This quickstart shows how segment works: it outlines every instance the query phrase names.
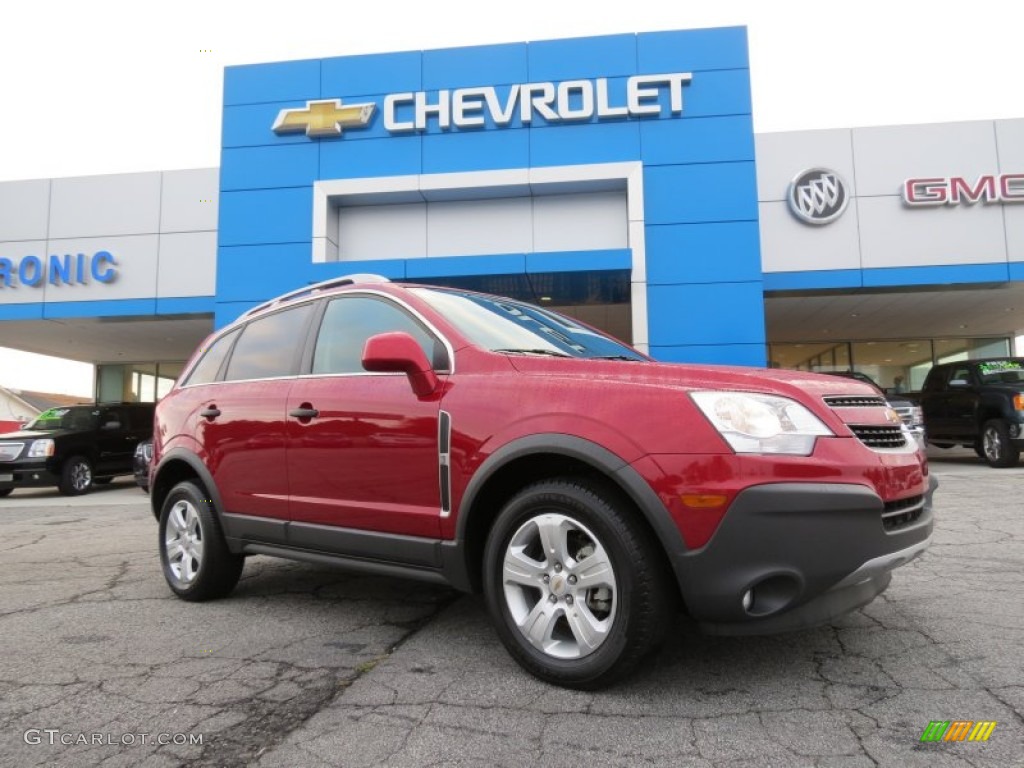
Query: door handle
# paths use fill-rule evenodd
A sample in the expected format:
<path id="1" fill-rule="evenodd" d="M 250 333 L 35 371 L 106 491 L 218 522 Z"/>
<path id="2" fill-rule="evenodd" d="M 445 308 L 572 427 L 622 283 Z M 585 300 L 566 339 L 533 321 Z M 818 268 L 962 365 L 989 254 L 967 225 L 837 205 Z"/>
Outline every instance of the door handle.
<path id="1" fill-rule="evenodd" d="M 319 416 L 319 411 L 308 404 L 303 404 L 303 405 L 290 411 L 288 415 L 300 419 L 311 419 Z"/>
<path id="2" fill-rule="evenodd" d="M 210 419 L 214 419 L 220 416 L 222 412 L 214 405 L 212 405 L 200 411 L 200 415 L 205 418 Z"/>

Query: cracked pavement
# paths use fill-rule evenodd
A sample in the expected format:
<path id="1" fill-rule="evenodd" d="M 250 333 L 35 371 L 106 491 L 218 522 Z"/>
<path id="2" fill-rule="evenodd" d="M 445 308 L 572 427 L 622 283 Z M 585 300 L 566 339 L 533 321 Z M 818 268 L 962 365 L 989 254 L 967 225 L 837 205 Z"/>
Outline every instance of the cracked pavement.
<path id="1" fill-rule="evenodd" d="M 253 557 L 230 599 L 203 604 L 187 604 L 172 597 L 160 574 L 155 524 L 142 494 L 125 484 L 73 501 L 19 493 L 0 501 L 0 644 L 0 765 L 291 766 L 633 766 L 637 765 L 856 768 L 863 766 L 1024 766 L 1024 506 L 1019 499 L 1024 467 L 994 471 L 967 454 L 935 452 L 931 466 L 942 482 L 936 498 L 937 526 L 932 546 L 922 558 L 897 571 L 888 591 L 870 605 L 825 628 L 772 637 L 726 638 L 702 636 L 688 619 L 676 618 L 671 641 L 633 677 L 611 690 L 588 694 L 551 687 L 522 672 L 502 649 L 479 601 L 437 587 Z M 202 733 L 202 745 L 74 744 L 26 744 L 23 734 L 29 727 L 76 734 Z M 930 720 L 998 720 L 989 742 L 923 744 L 918 739 Z"/>

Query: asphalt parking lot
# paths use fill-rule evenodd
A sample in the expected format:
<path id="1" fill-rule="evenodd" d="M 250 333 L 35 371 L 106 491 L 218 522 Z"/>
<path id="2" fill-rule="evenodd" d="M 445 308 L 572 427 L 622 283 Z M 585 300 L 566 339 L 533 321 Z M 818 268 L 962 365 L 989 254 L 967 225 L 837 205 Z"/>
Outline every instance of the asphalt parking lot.
<path id="1" fill-rule="evenodd" d="M 784 636 L 731 639 L 701 636 L 683 617 L 676 620 L 674 640 L 638 674 L 617 688 L 593 694 L 551 688 L 521 672 L 500 646 L 478 601 L 441 588 L 253 557 L 231 599 L 196 606 L 173 598 L 160 575 L 154 523 L 145 496 L 126 480 L 71 501 L 50 491 L 17 492 L 0 503 L 0 766 L 270 766 L 576 765 L 769 766 L 1018 766 L 1024 764 L 1024 467 L 993 471 L 965 452 L 934 452 L 932 466 L 940 481 L 934 544 L 923 557 L 899 571 L 883 598 L 829 627 Z M 922 730 L 933 720 L 997 721 L 988 742 L 921 743 Z"/>

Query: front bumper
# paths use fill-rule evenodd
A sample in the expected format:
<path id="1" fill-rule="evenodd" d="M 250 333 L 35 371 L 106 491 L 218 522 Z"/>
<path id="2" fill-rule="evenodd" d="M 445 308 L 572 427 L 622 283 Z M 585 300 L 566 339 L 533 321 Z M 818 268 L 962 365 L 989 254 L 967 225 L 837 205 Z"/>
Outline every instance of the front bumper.
<path id="1" fill-rule="evenodd" d="M 45 459 L 39 460 L 6 462 L 0 464 L 0 489 L 40 487 L 51 487 L 60 483 L 59 475 L 50 470 Z"/>
<path id="2" fill-rule="evenodd" d="M 831 483 L 781 483 L 752 486 L 738 494 L 711 539 L 701 548 L 676 555 L 674 566 L 688 610 L 705 631 L 715 634 L 758 634 L 788 631 L 819 625 L 868 603 L 888 586 L 892 570 L 918 556 L 929 544 L 933 526 L 932 495 L 938 482 L 929 477 L 927 490 L 920 499 L 906 499 L 887 505 L 869 486 Z"/>

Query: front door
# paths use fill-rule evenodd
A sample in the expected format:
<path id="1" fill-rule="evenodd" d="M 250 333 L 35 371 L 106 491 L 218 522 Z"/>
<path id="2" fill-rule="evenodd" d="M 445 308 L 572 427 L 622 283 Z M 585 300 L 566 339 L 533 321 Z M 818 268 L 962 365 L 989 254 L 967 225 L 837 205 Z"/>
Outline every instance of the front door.
<path id="1" fill-rule="evenodd" d="M 404 331 L 416 338 L 442 374 L 448 363 L 443 346 L 409 311 L 383 297 L 356 294 L 334 298 L 326 306 L 313 351 L 310 375 L 297 378 L 288 396 L 288 470 L 292 521 L 423 537 L 438 538 L 440 506 L 438 433 L 439 397 L 418 398 L 405 375 L 369 373 L 361 365 L 362 351 L 368 337 L 385 332 Z"/>

